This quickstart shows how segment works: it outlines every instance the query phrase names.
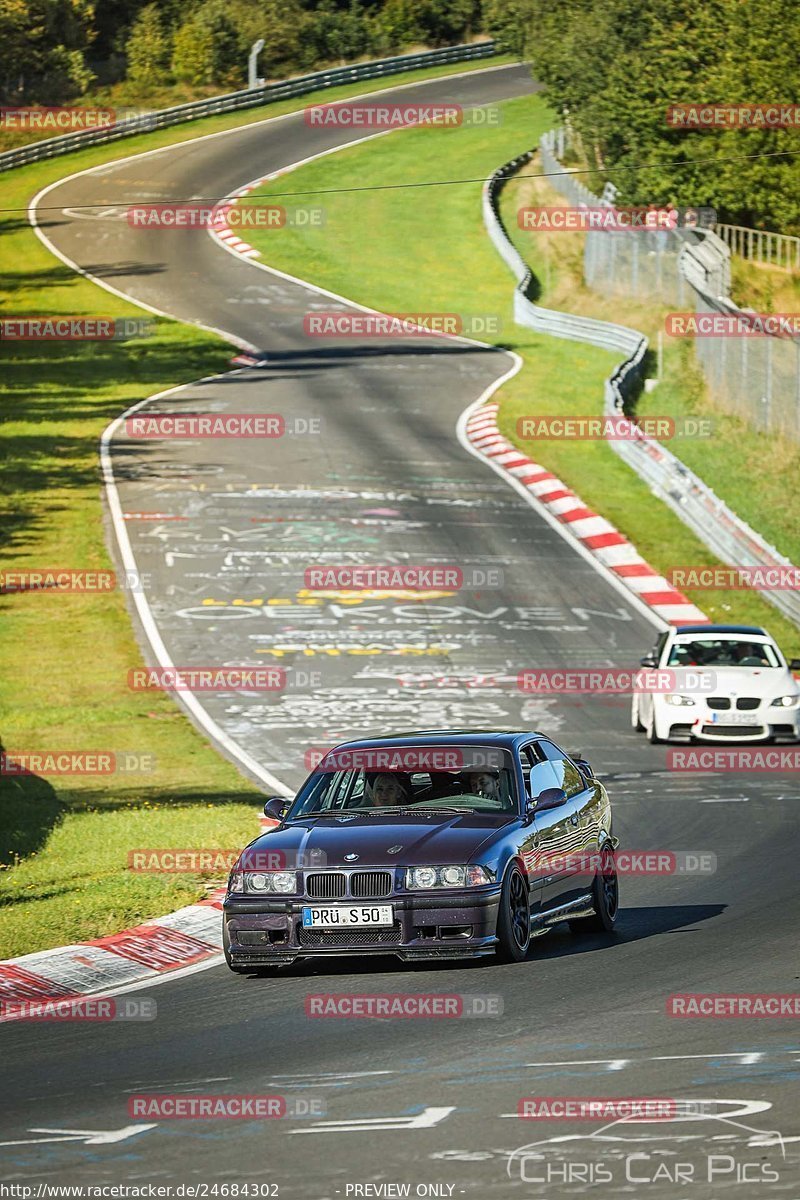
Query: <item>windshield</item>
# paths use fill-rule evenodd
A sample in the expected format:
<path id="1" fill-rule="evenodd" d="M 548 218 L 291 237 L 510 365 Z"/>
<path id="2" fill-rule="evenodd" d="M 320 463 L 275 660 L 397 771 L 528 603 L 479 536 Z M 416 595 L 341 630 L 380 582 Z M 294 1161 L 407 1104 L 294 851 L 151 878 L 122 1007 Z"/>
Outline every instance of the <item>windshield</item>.
<path id="1" fill-rule="evenodd" d="M 685 666 L 753 668 L 780 667 L 780 663 L 773 647 L 767 643 L 733 639 L 699 639 L 683 642 L 678 642 L 672 647 L 667 666 Z"/>
<path id="2" fill-rule="evenodd" d="M 345 813 L 379 816 L 420 812 L 511 814 L 517 812 L 510 752 L 500 747 L 448 746 L 388 746 L 351 750 L 346 748 L 329 752 L 299 793 L 286 819 Z"/>

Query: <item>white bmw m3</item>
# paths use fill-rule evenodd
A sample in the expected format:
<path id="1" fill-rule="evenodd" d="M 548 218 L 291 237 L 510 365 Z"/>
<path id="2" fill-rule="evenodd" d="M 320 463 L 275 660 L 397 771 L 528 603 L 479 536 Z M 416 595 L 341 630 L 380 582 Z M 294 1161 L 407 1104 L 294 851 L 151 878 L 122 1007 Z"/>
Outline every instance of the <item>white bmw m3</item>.
<path id="1" fill-rule="evenodd" d="M 786 661 L 772 637 L 761 627 L 704 624 L 678 626 L 661 634 L 653 650 L 641 659 L 643 681 L 655 675 L 657 684 L 633 693 L 631 716 L 632 728 L 646 733 L 651 743 L 678 741 L 730 742 L 783 740 L 800 741 L 800 684 L 791 673 L 800 669 L 800 660 Z"/>

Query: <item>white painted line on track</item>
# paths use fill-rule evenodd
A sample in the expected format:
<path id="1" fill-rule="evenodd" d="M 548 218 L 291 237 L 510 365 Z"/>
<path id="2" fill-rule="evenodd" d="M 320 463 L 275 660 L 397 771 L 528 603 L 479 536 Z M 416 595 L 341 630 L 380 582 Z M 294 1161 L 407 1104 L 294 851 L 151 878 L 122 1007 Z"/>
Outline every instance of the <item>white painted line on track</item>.
<path id="1" fill-rule="evenodd" d="M 154 1124 L 128 1126 L 117 1130 L 102 1131 L 54 1129 L 46 1128 L 33 1128 L 28 1131 L 34 1133 L 54 1134 L 57 1136 L 1 1142 L 0 1147 L 14 1146 L 35 1145 L 58 1142 L 80 1142 L 86 1145 L 105 1145 L 120 1142 L 157 1127 Z"/>
<path id="2" fill-rule="evenodd" d="M 749 801 L 749 797 L 707 797 L 700 800 L 700 803 L 712 803 L 747 802 Z"/>
<path id="3" fill-rule="evenodd" d="M 737 1059 L 741 1065 L 750 1065 L 767 1057 L 779 1056 L 794 1053 L 793 1051 L 766 1052 L 744 1051 L 740 1052 L 726 1052 L 648 1056 L 631 1059 L 600 1059 L 549 1061 L 540 1061 L 525 1063 L 524 1067 L 545 1067 L 586 1066 L 605 1065 L 610 1070 L 623 1068 L 617 1064 L 622 1064 L 626 1067 L 634 1067 L 653 1062 L 670 1061 L 695 1061 L 721 1059 Z"/>
<path id="4" fill-rule="evenodd" d="M 419 1113 L 409 1116 L 366 1118 L 357 1118 L 346 1120 L 319 1122 L 308 1128 L 291 1129 L 290 1134 L 373 1132 L 392 1130 L 427 1129 L 439 1124 L 455 1111 L 455 1106 L 448 1107 L 427 1107 Z"/>

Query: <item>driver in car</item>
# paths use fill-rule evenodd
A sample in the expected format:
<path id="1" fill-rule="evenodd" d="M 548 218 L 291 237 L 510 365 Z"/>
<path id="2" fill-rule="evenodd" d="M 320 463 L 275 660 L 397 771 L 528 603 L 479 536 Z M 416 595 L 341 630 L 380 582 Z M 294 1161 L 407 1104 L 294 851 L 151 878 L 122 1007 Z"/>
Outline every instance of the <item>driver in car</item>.
<path id="1" fill-rule="evenodd" d="M 494 772 L 486 770 L 477 770 L 467 774 L 466 778 L 470 793 L 488 799 L 499 801 L 500 797 L 499 779 Z"/>
<path id="2" fill-rule="evenodd" d="M 735 649 L 735 665 L 748 666 L 767 666 L 767 660 L 762 648 L 756 644 L 738 643 Z"/>

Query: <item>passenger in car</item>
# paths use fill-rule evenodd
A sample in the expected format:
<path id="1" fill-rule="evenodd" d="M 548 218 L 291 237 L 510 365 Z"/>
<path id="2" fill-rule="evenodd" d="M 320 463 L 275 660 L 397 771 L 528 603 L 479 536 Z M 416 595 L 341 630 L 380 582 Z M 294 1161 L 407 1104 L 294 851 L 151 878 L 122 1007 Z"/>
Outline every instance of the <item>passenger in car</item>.
<path id="1" fill-rule="evenodd" d="M 407 805 L 411 797 L 410 784 L 406 776 L 399 773 L 380 773 L 367 780 L 366 792 L 372 807 L 379 807 L 393 805 Z"/>

